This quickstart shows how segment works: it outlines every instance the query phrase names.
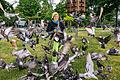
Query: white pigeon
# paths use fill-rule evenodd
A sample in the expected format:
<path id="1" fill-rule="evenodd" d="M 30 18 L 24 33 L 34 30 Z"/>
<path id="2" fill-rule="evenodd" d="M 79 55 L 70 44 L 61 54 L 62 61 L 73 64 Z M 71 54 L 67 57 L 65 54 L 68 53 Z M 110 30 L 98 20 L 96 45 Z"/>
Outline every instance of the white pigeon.
<path id="1" fill-rule="evenodd" d="M 4 13 L 4 16 L 8 18 L 9 20 L 11 16 L 12 17 L 19 15 L 19 14 L 7 13 L 4 9 L 1 3 L 0 2 L 0 7 Z"/>
<path id="2" fill-rule="evenodd" d="M 20 15 L 17 13 L 17 14 L 4 12 L 4 16 L 8 18 L 9 20 L 12 16 L 13 17 Z"/>
<path id="3" fill-rule="evenodd" d="M 95 28 L 93 27 L 91 28 L 84 28 L 87 30 L 88 34 L 93 35 L 95 35 Z"/>
<path id="4" fill-rule="evenodd" d="M 98 80 L 98 78 L 93 74 L 94 70 L 94 66 L 93 62 L 91 58 L 91 55 L 88 53 L 86 61 L 86 73 L 83 74 L 79 74 L 79 77 L 88 78 L 93 78 Z"/>

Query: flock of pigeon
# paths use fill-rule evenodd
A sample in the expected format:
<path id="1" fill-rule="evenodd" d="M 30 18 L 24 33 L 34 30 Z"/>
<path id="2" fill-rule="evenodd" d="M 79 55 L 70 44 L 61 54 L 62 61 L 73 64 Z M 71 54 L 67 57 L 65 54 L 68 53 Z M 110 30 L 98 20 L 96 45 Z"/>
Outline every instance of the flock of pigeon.
<path id="1" fill-rule="evenodd" d="M 83 37 L 81 41 L 82 43 L 81 47 L 82 51 L 81 52 L 77 45 L 74 45 L 72 42 L 73 37 L 69 35 L 63 44 L 63 48 L 58 52 L 52 52 L 50 47 L 43 45 L 41 45 L 44 51 L 46 52 L 43 59 L 42 60 L 38 60 L 38 58 L 32 54 L 31 53 L 26 47 L 26 43 L 27 44 L 34 50 L 36 49 L 36 45 L 39 44 L 39 39 L 41 38 L 45 38 L 43 34 L 44 32 L 44 30 L 38 27 L 27 29 L 22 29 L 11 27 L 8 28 L 1 28 L 0 31 L 0 40 L 6 40 L 12 44 L 10 45 L 14 45 L 11 40 L 11 38 L 15 37 L 22 41 L 23 47 L 21 50 L 18 50 L 17 45 L 12 47 L 14 47 L 14 49 L 11 53 L 11 55 L 16 56 L 15 63 L 7 63 L 2 59 L 0 59 L 0 68 L 5 69 L 8 71 L 13 68 L 17 68 L 20 70 L 28 69 L 27 70 L 28 72 L 29 73 L 24 76 L 20 77 L 19 80 L 42 80 L 40 79 L 47 80 L 51 80 L 59 78 L 62 80 L 78 80 L 87 79 L 91 78 L 98 79 L 98 76 L 103 78 L 104 79 L 109 77 L 111 75 L 109 74 L 104 74 L 105 71 L 110 73 L 112 72 L 112 68 L 110 65 L 106 66 L 104 66 L 101 62 L 101 61 L 108 60 L 108 58 L 106 54 L 98 53 L 94 52 L 90 53 L 87 53 L 88 45 L 86 45 L 90 42 L 86 39 L 88 38 Z M 72 65 L 71 62 L 74 62 L 75 59 L 80 57 L 85 56 L 86 54 L 86 60 L 85 73 L 78 73 L 78 71 L 74 71 L 71 66 Z M 111 37 L 111 35 L 106 36 L 108 37 L 95 37 L 98 41 L 100 43 L 100 47 L 104 49 L 105 48 L 107 43 L 110 41 Z M 112 48 L 105 52 L 109 55 L 120 55 L 120 51 L 114 48 Z M 55 62 L 51 62 L 48 57 L 47 54 L 49 54 L 53 56 L 54 57 L 58 56 L 58 60 Z M 95 61 L 95 65 L 97 65 L 97 69 L 95 71 L 93 59 Z M 34 72 L 35 69 L 39 69 L 41 71 L 38 73 Z M 69 53 L 70 49 L 73 54 L 72 56 L 69 56 Z"/>

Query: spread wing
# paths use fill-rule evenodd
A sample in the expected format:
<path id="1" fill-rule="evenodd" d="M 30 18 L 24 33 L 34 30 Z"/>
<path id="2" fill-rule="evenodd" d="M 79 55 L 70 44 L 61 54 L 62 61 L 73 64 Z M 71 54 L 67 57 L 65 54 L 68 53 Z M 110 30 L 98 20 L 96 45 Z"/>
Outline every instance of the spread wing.
<path id="1" fill-rule="evenodd" d="M 91 58 L 91 55 L 88 53 L 86 61 L 86 71 L 89 73 L 93 73 L 94 71 L 94 66 L 93 62 Z"/>
<path id="2" fill-rule="evenodd" d="M 111 35 L 110 35 L 106 37 L 105 38 L 104 40 L 105 42 L 106 45 L 111 39 Z"/>
<path id="3" fill-rule="evenodd" d="M 5 35 L 9 35 L 9 34 L 13 28 L 14 27 L 10 27 L 5 30 Z"/>

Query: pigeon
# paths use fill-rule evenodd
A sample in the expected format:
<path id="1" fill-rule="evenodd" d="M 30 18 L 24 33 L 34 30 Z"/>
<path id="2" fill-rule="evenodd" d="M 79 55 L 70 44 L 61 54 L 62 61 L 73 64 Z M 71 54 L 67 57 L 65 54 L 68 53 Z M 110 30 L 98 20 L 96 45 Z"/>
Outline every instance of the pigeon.
<path id="1" fill-rule="evenodd" d="M 82 50 L 82 53 L 80 54 L 85 55 L 88 47 L 87 45 L 83 45 L 81 46 Z"/>
<path id="2" fill-rule="evenodd" d="M 108 58 L 105 54 L 99 53 L 94 53 L 94 52 L 91 54 L 91 58 L 94 60 L 108 60 Z"/>
<path id="3" fill-rule="evenodd" d="M 11 68 L 15 68 L 16 66 L 12 63 L 8 64 L 6 64 L 5 69 L 9 72 L 10 67 Z"/>
<path id="4" fill-rule="evenodd" d="M 17 35 L 17 38 L 23 41 L 25 41 L 25 37 L 23 33 L 21 32 L 20 31 Z"/>
<path id="5" fill-rule="evenodd" d="M 5 69 L 9 72 L 10 67 L 11 68 L 15 68 L 16 66 L 12 63 L 8 64 L 2 59 L 0 59 L 0 68 Z"/>
<path id="6" fill-rule="evenodd" d="M 112 67 L 110 66 L 106 66 L 106 69 L 109 73 L 112 72 Z"/>
<path id="7" fill-rule="evenodd" d="M 20 13 L 14 14 L 15 13 L 10 13 L 4 12 L 4 16 L 8 18 L 9 19 L 12 17 L 18 16 L 19 14 Z"/>
<path id="8" fill-rule="evenodd" d="M 87 30 L 88 34 L 89 35 L 94 37 L 95 35 L 95 28 L 90 26 L 91 27 L 84 28 Z"/>
<path id="9" fill-rule="evenodd" d="M 66 55 L 65 55 L 61 61 L 59 60 L 57 60 L 61 62 L 58 62 L 58 69 L 59 71 L 64 70 L 66 70 L 71 62 L 75 60 L 74 59 L 78 56 L 79 52 L 75 52 L 75 54 L 74 55 L 70 57 Z"/>
<path id="10" fill-rule="evenodd" d="M 37 35 L 36 38 L 36 44 L 39 44 L 39 35 Z"/>
<path id="11" fill-rule="evenodd" d="M 20 70 L 24 69 L 24 65 L 23 60 L 18 57 L 16 59 L 16 63 L 19 69 Z"/>
<path id="12" fill-rule="evenodd" d="M 13 28 L 14 27 L 10 27 L 8 28 L 4 29 L 6 30 L 1 30 L 1 35 L 5 38 L 6 38 L 9 43 L 9 35 Z"/>
<path id="13" fill-rule="evenodd" d="M 98 79 L 95 75 L 94 73 L 93 75 L 94 70 L 94 66 L 93 62 L 91 58 L 91 55 L 88 53 L 86 61 L 86 73 L 82 74 L 79 74 L 79 77 L 82 78 L 93 78 L 98 80 Z"/>
<path id="14" fill-rule="evenodd" d="M 101 70 L 103 70 L 104 67 L 105 69 L 104 65 L 103 65 L 98 61 L 96 61 L 97 67 Z"/>
<path id="15" fill-rule="evenodd" d="M 37 63 L 34 59 L 30 61 L 29 61 L 24 64 L 25 67 L 28 67 L 29 70 L 34 69 L 35 69 L 36 65 L 37 67 Z"/>
<path id="16" fill-rule="evenodd" d="M 30 47 L 34 50 L 35 50 L 36 42 L 35 40 L 30 40 L 29 45 L 30 43 Z"/>
<path id="17" fill-rule="evenodd" d="M 120 55 L 120 51 L 114 48 L 111 48 L 105 52 L 109 55 Z"/>
<path id="18" fill-rule="evenodd" d="M 19 14 L 7 13 L 4 9 L 1 3 L 0 2 L 0 7 L 4 13 L 4 16 L 8 18 L 9 20 L 11 16 L 12 17 L 19 15 Z"/>
<path id="19" fill-rule="evenodd" d="M 6 65 L 6 62 L 2 59 L 0 59 L 0 68 L 3 68 L 4 69 Z"/>
<path id="20" fill-rule="evenodd" d="M 67 40 L 65 41 L 62 53 L 64 54 L 68 54 L 67 53 L 69 50 L 71 46 L 71 44 L 72 36 L 68 35 Z"/>
<path id="21" fill-rule="evenodd" d="M 34 75 L 35 74 L 30 71 L 28 71 L 27 75 L 25 75 L 19 78 L 18 80 L 38 80 L 38 76 L 37 78 L 36 74 Z"/>
<path id="22" fill-rule="evenodd" d="M 108 78 L 110 75 L 108 74 L 101 74 L 103 73 L 100 74 L 98 75 L 104 79 Z"/>
<path id="23" fill-rule="evenodd" d="M 111 40 L 111 35 L 106 36 L 108 37 L 101 37 L 103 36 L 97 37 L 95 38 L 99 41 L 101 48 L 105 49 L 106 44 Z"/>
<path id="24" fill-rule="evenodd" d="M 25 59 L 27 57 L 32 56 L 30 52 L 28 52 L 30 51 L 25 48 L 21 49 L 23 50 L 14 51 L 13 50 L 12 55 L 14 55 L 20 58 L 21 59 Z"/>
<path id="25" fill-rule="evenodd" d="M 85 45 L 87 43 L 88 43 L 90 42 L 86 39 L 88 38 L 83 37 L 82 39 L 82 43 Z"/>
<path id="26" fill-rule="evenodd" d="M 72 53 L 76 54 L 74 53 L 78 51 L 79 53 L 79 48 L 75 45 L 76 46 L 72 46 L 71 49 Z"/>

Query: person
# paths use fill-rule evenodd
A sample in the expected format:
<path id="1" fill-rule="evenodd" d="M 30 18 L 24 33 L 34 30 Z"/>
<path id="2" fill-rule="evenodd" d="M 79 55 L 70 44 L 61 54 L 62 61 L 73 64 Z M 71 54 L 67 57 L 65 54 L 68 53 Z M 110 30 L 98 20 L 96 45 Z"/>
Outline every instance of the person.
<path id="1" fill-rule="evenodd" d="M 48 34 L 51 35 L 51 39 L 50 37 L 51 40 L 55 32 L 63 33 L 64 35 L 65 31 L 65 28 L 63 23 L 61 21 L 60 23 L 59 14 L 56 12 L 55 11 L 52 15 L 52 21 L 49 22 L 48 25 L 46 32 L 48 32 Z"/>
<path id="2" fill-rule="evenodd" d="M 53 48 L 52 46 L 53 49 L 51 50 L 58 52 L 58 48 L 55 48 L 56 46 L 55 47 L 56 43 L 58 46 L 56 47 L 60 47 L 59 46 L 63 39 L 66 40 L 65 26 L 64 25 L 60 20 L 59 15 L 57 12 L 54 12 L 52 15 L 52 22 L 51 20 L 48 24 L 48 28 L 47 26 L 46 32 L 48 32 L 49 37 L 50 35 L 50 40 L 53 40 Z M 60 39 L 56 41 L 56 38 Z"/>

